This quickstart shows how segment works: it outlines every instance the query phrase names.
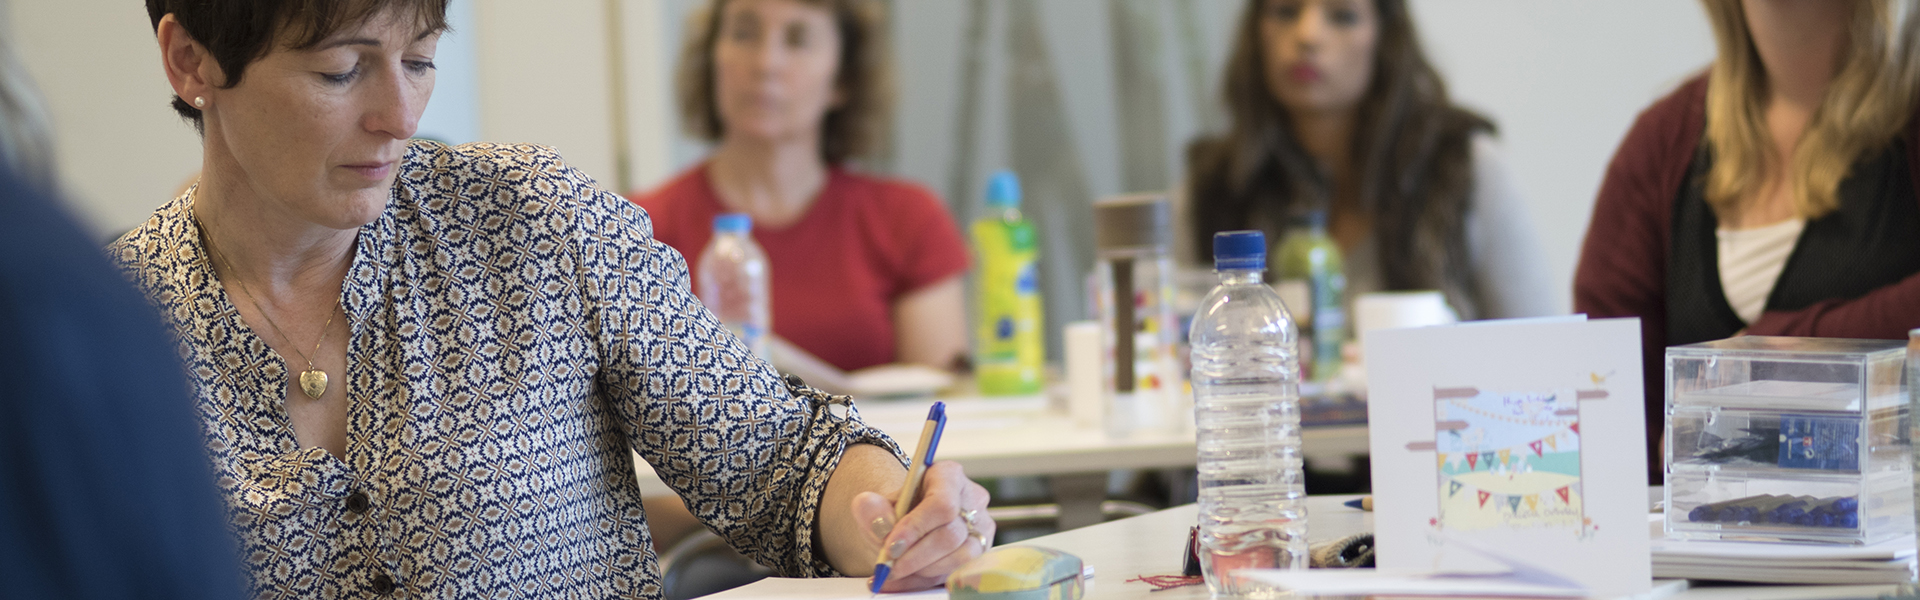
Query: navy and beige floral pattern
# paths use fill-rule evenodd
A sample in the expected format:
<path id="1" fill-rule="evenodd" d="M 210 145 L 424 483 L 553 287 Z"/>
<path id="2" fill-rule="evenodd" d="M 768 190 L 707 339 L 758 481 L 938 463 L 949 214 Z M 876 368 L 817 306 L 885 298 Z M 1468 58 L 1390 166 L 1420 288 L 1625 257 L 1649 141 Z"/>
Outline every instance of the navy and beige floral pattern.
<path id="1" fill-rule="evenodd" d="M 210 452 L 238 531 L 256 595 L 265 598 L 657 598 L 662 593 L 629 450 L 638 451 L 686 501 L 694 514 L 736 548 L 787 576 L 834 575 L 814 547 L 815 518 L 827 479 L 848 443 L 872 443 L 900 454 L 896 445 L 827 395 L 788 383 L 744 348 L 691 296 L 683 257 L 653 239 L 647 215 L 539 147 L 475 144 L 456 147 L 416 141 L 409 147 L 385 215 L 361 229 L 341 300 L 351 324 L 348 373 L 349 435 L 346 460 L 297 444 L 283 406 L 289 366 L 245 325 L 213 273 L 190 212 L 191 190 L 110 246 L 111 254 L 172 323 L 192 377 Z"/>

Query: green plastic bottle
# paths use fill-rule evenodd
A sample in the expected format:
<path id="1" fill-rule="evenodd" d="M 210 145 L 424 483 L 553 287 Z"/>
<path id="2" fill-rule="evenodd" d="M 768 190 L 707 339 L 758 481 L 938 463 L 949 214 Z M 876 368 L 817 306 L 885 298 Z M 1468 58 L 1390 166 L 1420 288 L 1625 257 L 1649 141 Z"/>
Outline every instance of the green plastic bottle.
<path id="1" fill-rule="evenodd" d="M 1342 365 L 1342 347 L 1347 338 L 1346 283 L 1342 253 L 1327 232 L 1327 215 L 1325 211 L 1316 210 L 1306 213 L 1288 232 L 1277 254 L 1278 280 L 1275 286 L 1285 302 L 1295 303 L 1304 295 L 1304 303 L 1289 305 L 1303 325 L 1300 329 L 1310 339 L 1311 361 L 1303 360 L 1303 375 L 1310 381 L 1324 383 L 1338 375 Z"/>
<path id="2" fill-rule="evenodd" d="M 1019 210 L 1022 195 L 1017 177 L 1010 171 L 998 171 L 989 182 L 985 199 L 991 216 L 973 222 L 972 233 L 978 260 L 976 282 L 976 384 L 983 395 L 1020 395 L 1040 393 L 1044 382 L 1044 349 L 1041 298 L 1039 292 L 1036 236 L 1032 224 L 1023 218 Z"/>

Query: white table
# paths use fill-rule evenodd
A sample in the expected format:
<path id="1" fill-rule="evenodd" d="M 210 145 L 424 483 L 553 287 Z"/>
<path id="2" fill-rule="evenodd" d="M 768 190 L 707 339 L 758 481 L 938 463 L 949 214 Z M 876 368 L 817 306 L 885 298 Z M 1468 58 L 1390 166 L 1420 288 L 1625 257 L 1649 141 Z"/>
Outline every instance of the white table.
<path id="1" fill-rule="evenodd" d="M 1194 600 L 1209 598 L 1204 584 L 1156 592 L 1147 583 L 1126 581 L 1140 575 L 1179 574 L 1182 562 L 1182 548 L 1188 528 L 1197 521 L 1197 506 L 1189 504 L 1135 517 L 1031 539 L 1020 543 L 1053 547 L 1076 555 L 1095 568 L 1095 579 L 1086 597 L 1105 599 Z M 1781 585 L 1777 586 L 1728 586 L 1694 587 L 1666 597 L 1677 600 L 1730 600 L 1734 599 L 1775 600 L 1870 598 L 1893 591 L 1893 585 L 1829 586 Z M 1346 507 L 1340 503 L 1358 496 L 1314 496 L 1308 498 L 1309 536 L 1315 543 L 1373 529 L 1372 513 Z M 1680 586 L 1676 583 L 1667 583 L 1667 590 Z"/>
<path id="2" fill-rule="evenodd" d="M 947 403 L 948 424 L 939 447 L 937 459 L 960 462 L 970 477 L 1050 476 L 1064 525 L 1098 522 L 1099 504 L 1105 499 L 1106 472 L 1117 469 L 1168 468 L 1192 467 L 1196 464 L 1195 441 L 1190 429 L 1183 431 L 1139 431 L 1123 437 L 1112 436 L 1101 429 L 1077 426 L 1064 412 L 1051 406 L 1046 395 L 1007 397 L 959 397 L 939 399 Z M 932 399 L 890 400 L 860 400 L 855 403 L 864 420 L 888 434 L 912 452 Z M 1304 454 L 1317 464 L 1342 465 L 1350 455 L 1367 453 L 1367 433 L 1365 425 L 1305 428 L 1303 435 Z M 643 460 L 636 457 L 636 469 L 644 496 L 665 495 L 673 493 Z"/>

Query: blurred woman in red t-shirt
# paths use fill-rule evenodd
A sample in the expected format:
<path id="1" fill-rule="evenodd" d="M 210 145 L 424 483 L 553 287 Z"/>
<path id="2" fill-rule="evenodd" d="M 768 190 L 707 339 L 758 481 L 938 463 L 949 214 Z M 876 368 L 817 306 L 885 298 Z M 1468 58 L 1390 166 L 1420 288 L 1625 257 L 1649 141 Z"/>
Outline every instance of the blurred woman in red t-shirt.
<path id="1" fill-rule="evenodd" d="M 784 371 L 809 373 L 807 380 L 831 389 L 840 373 L 897 362 L 948 368 L 967 353 L 961 276 L 968 265 L 967 249 L 951 216 L 936 195 L 918 185 L 851 172 L 845 163 L 875 148 L 883 135 L 889 87 L 882 18 L 870 0 L 715 0 L 693 21 L 678 71 L 678 99 L 685 126 L 694 134 L 717 143 L 711 157 L 656 189 L 631 197 L 651 215 L 657 239 L 677 249 L 691 264 L 711 238 L 713 217 L 734 211 L 752 215 L 754 240 L 766 251 L 770 262 L 775 360 Z M 825 374 L 794 364 L 815 358 L 834 368 Z"/>
<path id="2" fill-rule="evenodd" d="M 968 265 L 967 249 L 943 203 L 923 186 L 851 172 L 846 162 L 876 148 L 884 134 L 889 88 L 883 21 L 873 0 L 712 0 L 690 23 L 677 74 L 677 98 L 684 126 L 690 133 L 715 143 L 712 156 L 653 190 L 628 196 L 650 214 L 656 239 L 680 251 L 691 267 L 712 236 L 714 216 L 740 211 L 753 217 L 753 238 L 767 253 L 772 293 L 773 363 L 782 371 L 801 375 L 809 384 L 841 394 L 853 391 L 848 372 L 901 362 L 947 369 L 968 352 L 961 277 Z M 646 509 L 657 548 L 665 549 L 698 526 L 676 497 L 646 498 Z"/>

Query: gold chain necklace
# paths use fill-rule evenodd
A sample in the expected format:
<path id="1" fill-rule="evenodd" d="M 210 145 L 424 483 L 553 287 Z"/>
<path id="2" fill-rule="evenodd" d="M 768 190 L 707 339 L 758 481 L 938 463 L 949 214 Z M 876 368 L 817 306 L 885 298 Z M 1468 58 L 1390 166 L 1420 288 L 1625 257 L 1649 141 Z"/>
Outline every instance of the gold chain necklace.
<path id="1" fill-rule="evenodd" d="M 276 334 L 291 345 L 294 341 L 281 330 L 238 274 L 233 262 L 222 253 L 214 244 L 196 215 L 192 216 L 207 245 L 234 276 L 243 293 L 267 321 Z M 311 358 L 298 352 L 297 346 L 292 349 L 306 362 L 308 369 L 300 374 L 298 381 L 301 389 L 309 398 L 318 399 L 325 393 L 330 378 L 325 371 L 316 368 Z M 316 342 L 313 354 L 317 355 L 328 331 L 332 320 L 339 311 L 339 305 L 335 304 L 335 309 L 330 311 L 319 338 Z"/>

